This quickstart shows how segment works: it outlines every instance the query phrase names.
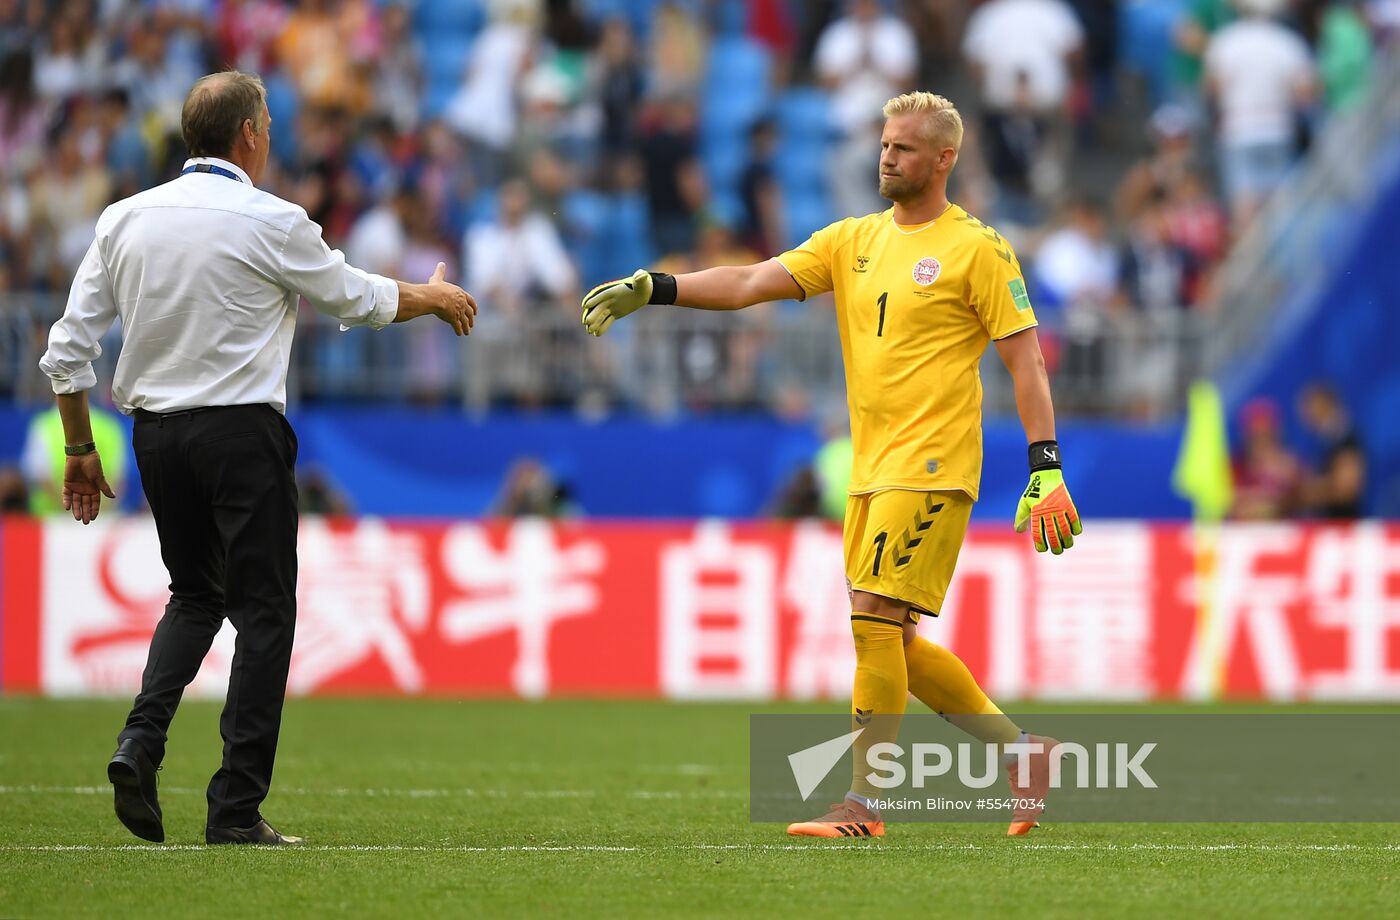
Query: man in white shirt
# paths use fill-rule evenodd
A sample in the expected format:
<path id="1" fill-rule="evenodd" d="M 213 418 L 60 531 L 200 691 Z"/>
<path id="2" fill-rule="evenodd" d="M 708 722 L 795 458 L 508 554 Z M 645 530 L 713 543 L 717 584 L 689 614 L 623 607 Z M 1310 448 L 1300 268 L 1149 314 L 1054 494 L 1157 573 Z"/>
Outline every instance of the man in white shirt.
<path id="1" fill-rule="evenodd" d="M 270 120 L 262 81 L 253 75 L 232 71 L 205 76 L 194 85 L 183 107 L 182 128 L 191 156 L 179 178 L 108 206 L 73 282 L 65 315 L 54 325 L 40 366 L 52 381 L 66 437 L 63 507 L 85 525 L 98 516 L 102 495 L 114 498 L 92 439 L 86 393 L 96 383 L 92 362 L 102 352 L 98 341 L 119 316 L 124 336 L 111 393 L 119 410 L 136 416 L 133 440 L 138 466 L 171 580 L 171 599 L 154 634 L 141 688 L 108 768 L 118 819 L 139 838 L 160 842 L 165 834 L 154 781 L 175 709 L 227 616 L 239 633 L 222 723 L 223 763 L 208 787 L 207 843 L 297 844 L 302 840 L 277 833 L 258 813 L 271 781 L 295 624 L 297 552 L 296 437 L 284 417 L 289 355 L 299 297 L 348 326 L 381 327 L 431 313 L 466 336 L 474 322 L 475 299 L 444 279 L 442 263 L 426 284 L 403 283 L 354 268 L 326 245 L 303 209 L 258 189 L 270 148 Z"/>
<path id="2" fill-rule="evenodd" d="M 1217 31 L 1205 49 L 1204 62 L 1208 91 L 1218 100 L 1220 113 L 1219 137 L 1224 184 L 1237 230 L 1246 223 L 1275 189 L 1282 184 L 1298 153 L 1296 140 L 1299 117 L 1314 95 L 1314 67 L 1308 47 L 1301 37 L 1272 18 L 1287 9 L 1282 0 L 1236 0 L 1242 17 Z"/>
<path id="3" fill-rule="evenodd" d="M 883 125 L 882 109 L 886 100 L 912 86 L 920 60 L 917 40 L 910 26 L 899 17 L 882 12 L 878 0 L 849 0 L 847 15 L 832 22 L 822 33 L 813 54 L 818 75 L 831 94 L 831 121 L 840 139 L 830 163 L 830 183 L 837 211 L 857 215 L 883 210 L 886 204 L 875 194 L 870 165 Z"/>

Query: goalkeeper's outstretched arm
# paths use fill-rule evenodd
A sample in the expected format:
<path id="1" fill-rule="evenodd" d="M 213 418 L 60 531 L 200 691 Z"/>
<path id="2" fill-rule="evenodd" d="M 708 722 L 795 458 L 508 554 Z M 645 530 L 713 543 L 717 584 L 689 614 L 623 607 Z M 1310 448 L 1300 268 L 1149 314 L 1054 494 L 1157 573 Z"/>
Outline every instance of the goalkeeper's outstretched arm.
<path id="1" fill-rule="evenodd" d="M 766 261 L 743 266 L 723 266 L 675 276 L 639 270 L 630 277 L 607 282 L 592 289 L 584 298 L 582 322 L 589 333 L 596 336 L 605 333 L 615 321 L 649 304 L 669 304 L 707 310 L 734 310 L 769 301 L 802 298 L 803 291 L 786 269 L 775 258 Z"/>
<path id="2" fill-rule="evenodd" d="M 775 258 L 762 262 L 741 266 L 722 266 L 676 276 L 676 305 L 709 310 L 736 310 L 757 304 L 780 300 L 802 299 L 804 295 L 801 288 L 788 271 Z"/>

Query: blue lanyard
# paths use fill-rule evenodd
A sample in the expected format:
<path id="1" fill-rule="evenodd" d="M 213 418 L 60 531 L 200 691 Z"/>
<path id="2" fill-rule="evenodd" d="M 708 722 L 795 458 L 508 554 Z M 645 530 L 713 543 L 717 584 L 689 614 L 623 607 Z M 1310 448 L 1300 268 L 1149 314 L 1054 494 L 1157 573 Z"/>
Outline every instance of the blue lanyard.
<path id="1" fill-rule="evenodd" d="M 241 182 L 242 180 L 237 174 L 227 169 L 213 164 L 204 163 L 188 166 L 182 170 L 181 175 L 193 173 L 197 172 L 202 173 L 210 173 L 231 179 Z"/>

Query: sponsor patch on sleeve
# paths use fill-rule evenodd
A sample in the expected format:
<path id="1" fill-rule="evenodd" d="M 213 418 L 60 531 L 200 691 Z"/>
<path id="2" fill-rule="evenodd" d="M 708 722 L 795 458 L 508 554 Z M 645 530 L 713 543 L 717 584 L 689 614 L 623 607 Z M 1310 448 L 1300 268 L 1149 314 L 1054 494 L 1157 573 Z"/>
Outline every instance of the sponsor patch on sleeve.
<path id="1" fill-rule="evenodd" d="M 1031 302 L 1024 281 L 1018 277 L 1009 281 L 1008 284 L 1015 306 L 1018 311 L 1031 308 Z"/>

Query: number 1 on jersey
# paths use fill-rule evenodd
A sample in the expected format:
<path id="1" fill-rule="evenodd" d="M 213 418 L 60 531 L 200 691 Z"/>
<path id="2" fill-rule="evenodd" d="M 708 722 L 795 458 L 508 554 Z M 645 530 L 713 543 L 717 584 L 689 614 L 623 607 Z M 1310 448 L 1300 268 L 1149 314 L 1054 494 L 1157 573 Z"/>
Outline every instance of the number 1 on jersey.
<path id="1" fill-rule="evenodd" d="M 877 337 L 882 337 L 887 305 L 888 292 L 884 292 L 879 296 L 878 301 L 880 310 L 879 317 L 879 322 L 877 332 Z"/>
<path id="2" fill-rule="evenodd" d="M 880 573 L 880 567 L 881 559 L 885 550 L 888 532 L 882 532 L 873 539 L 876 547 L 876 556 L 873 564 L 872 577 L 878 577 Z"/>

